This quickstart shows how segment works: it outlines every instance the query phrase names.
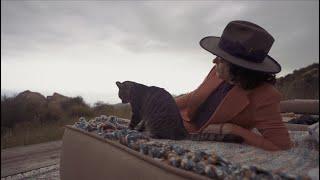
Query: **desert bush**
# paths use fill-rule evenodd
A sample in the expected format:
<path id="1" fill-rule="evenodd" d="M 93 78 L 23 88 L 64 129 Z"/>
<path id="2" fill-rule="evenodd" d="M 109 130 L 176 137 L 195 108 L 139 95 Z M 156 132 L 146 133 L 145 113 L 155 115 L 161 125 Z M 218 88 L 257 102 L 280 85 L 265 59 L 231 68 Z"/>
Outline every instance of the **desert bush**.
<path id="1" fill-rule="evenodd" d="M 93 109 L 94 114 L 97 116 L 102 115 L 102 114 L 105 115 L 110 115 L 114 114 L 114 106 L 109 104 L 104 103 L 104 102 L 99 101 L 95 103 L 92 109 Z"/>
<path id="2" fill-rule="evenodd" d="M 74 105 L 71 107 L 70 108 L 68 112 L 68 115 L 71 117 L 82 117 L 80 116 L 88 117 L 92 117 L 94 114 L 90 107 L 85 106 L 81 105 Z"/>
<path id="3" fill-rule="evenodd" d="M 64 112 L 65 112 L 67 116 L 72 117 L 89 116 L 93 116 L 93 112 L 89 105 L 87 105 L 84 101 L 82 97 L 78 96 L 77 97 L 71 98 L 68 99 L 68 100 L 61 102 L 61 107 Z"/>
<path id="4" fill-rule="evenodd" d="M 38 120 L 45 118 L 44 114 L 45 110 L 45 109 L 41 104 L 34 101 L 27 101 L 23 99 L 17 98 L 16 96 L 12 97 L 9 97 L 3 96 L 1 100 L 1 126 L 9 128 L 13 128 L 16 123 L 27 121 Z"/>
<path id="5" fill-rule="evenodd" d="M 13 98 L 8 97 L 6 96 L 2 96 L 1 101 L 1 134 L 5 133 L 9 129 L 13 128 L 16 122 L 15 122 L 17 118 L 16 119 L 17 114 L 15 113 L 14 104 Z"/>
<path id="6" fill-rule="evenodd" d="M 45 112 L 45 121 L 56 121 L 66 116 L 64 112 L 61 110 L 62 109 L 56 106 L 47 106 L 47 108 Z"/>
<path id="7" fill-rule="evenodd" d="M 109 115 L 119 116 L 118 117 L 129 119 L 131 118 L 131 106 L 128 104 L 110 104 L 99 101 L 94 104 L 93 108 L 92 108 L 95 115 L 96 116 L 102 115 L 102 114 L 110 116 Z"/>
<path id="8" fill-rule="evenodd" d="M 117 106 L 114 107 L 114 111 L 112 115 L 113 115 L 123 118 L 130 119 L 132 114 L 131 107 L 128 103 L 127 105 Z"/>
<path id="9" fill-rule="evenodd" d="M 62 102 L 61 103 L 61 107 L 64 109 L 68 109 L 72 107 L 73 106 L 77 105 L 88 106 L 84 101 L 82 97 L 78 96 L 77 97 L 71 98 L 69 98 L 69 99 Z"/>

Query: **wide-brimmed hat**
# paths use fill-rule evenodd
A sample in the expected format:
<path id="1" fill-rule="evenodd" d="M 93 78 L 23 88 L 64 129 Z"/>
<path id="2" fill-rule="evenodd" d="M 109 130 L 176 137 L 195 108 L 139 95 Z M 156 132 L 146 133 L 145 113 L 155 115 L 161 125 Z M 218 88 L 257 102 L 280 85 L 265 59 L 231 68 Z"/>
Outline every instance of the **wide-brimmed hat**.
<path id="1" fill-rule="evenodd" d="M 272 46 L 274 39 L 266 30 L 259 26 L 253 23 L 247 21 L 243 21 L 237 20 L 229 23 L 225 28 L 221 37 L 209 36 L 201 39 L 200 44 L 201 47 L 215 55 L 220 57 L 231 63 L 247 69 L 263 72 L 270 73 L 277 73 L 281 71 L 281 67 L 279 63 L 270 56 L 269 57 L 268 53 Z"/>

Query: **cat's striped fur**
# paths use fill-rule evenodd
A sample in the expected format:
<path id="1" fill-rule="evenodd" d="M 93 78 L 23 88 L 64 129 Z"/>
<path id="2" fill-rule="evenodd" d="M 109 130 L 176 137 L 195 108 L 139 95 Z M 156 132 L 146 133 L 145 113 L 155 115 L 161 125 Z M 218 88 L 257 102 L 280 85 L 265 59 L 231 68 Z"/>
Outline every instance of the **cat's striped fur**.
<path id="1" fill-rule="evenodd" d="M 165 89 L 153 86 L 145 86 L 145 85 L 130 81 L 124 81 L 123 83 L 117 82 L 116 83 L 119 89 L 119 93 L 118 94 L 123 103 L 130 103 L 132 110 L 132 117 L 129 126 L 130 129 L 134 129 L 147 132 L 150 137 L 155 138 L 159 138 L 179 140 L 183 139 L 200 140 L 227 141 L 234 142 L 241 142 L 242 138 L 231 135 L 224 135 L 207 133 L 201 134 L 189 134 L 185 128 L 183 124 L 183 120 L 181 116 L 178 108 L 173 97 Z"/>

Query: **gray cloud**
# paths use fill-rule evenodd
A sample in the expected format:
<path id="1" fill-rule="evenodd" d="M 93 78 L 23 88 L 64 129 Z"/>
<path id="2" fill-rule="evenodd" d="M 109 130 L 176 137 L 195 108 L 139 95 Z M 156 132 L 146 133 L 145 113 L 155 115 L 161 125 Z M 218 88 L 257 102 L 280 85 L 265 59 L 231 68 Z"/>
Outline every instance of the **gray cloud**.
<path id="1" fill-rule="evenodd" d="M 115 43 L 134 52 L 167 50 L 178 51 L 197 51 L 198 42 L 203 36 L 210 35 L 220 36 L 225 25 L 231 20 L 240 19 L 251 20 L 264 27 L 272 33 L 277 38 L 280 48 L 285 48 L 294 44 L 294 39 L 305 39 L 303 44 L 309 46 L 305 49 L 315 49 L 318 44 L 318 21 L 316 1 L 273 1 L 269 2 L 251 1 L 228 2 L 208 1 L 199 2 L 195 1 L 170 2 L 166 1 L 162 2 L 124 2 L 96 1 L 92 2 L 82 1 L 43 1 L 2 1 L 2 34 L 4 38 L 2 42 L 9 51 L 16 49 L 22 50 L 44 45 L 86 43 L 102 40 L 108 41 L 110 39 Z M 296 43 L 296 46 L 301 46 L 301 43 Z"/>
<path id="2" fill-rule="evenodd" d="M 299 1 L 295 0 L 271 1 L 130 1 L 18 1 L 3 0 L 1 4 L 1 41 L 2 61 L 7 63 L 14 62 L 27 62 L 34 63 L 39 60 L 49 63 L 53 61 L 84 62 L 90 60 L 90 63 L 114 63 L 120 67 L 126 64 L 132 66 L 130 57 L 134 55 L 136 63 L 142 57 L 153 58 L 150 54 L 155 55 L 162 55 L 166 58 L 160 66 L 166 67 L 174 62 L 171 58 L 175 58 L 176 66 L 183 61 L 183 67 L 203 74 L 201 67 L 209 66 L 204 61 L 212 55 L 199 47 L 199 40 L 206 36 L 221 36 L 223 30 L 228 22 L 239 19 L 251 21 L 256 23 L 263 27 L 273 35 L 276 40 L 269 54 L 282 64 L 284 74 L 296 69 L 308 65 L 319 60 L 319 1 Z M 181 78 L 185 77 L 187 72 L 180 72 L 173 75 Z M 138 63 L 144 62 L 148 62 L 148 59 L 141 59 Z M 128 74 L 135 73 L 127 68 Z M 6 66 L 14 68 L 12 64 Z M 118 62 L 113 61 L 118 57 Z M 7 69 L 8 73 L 13 71 Z M 173 76 L 168 73 L 168 77 Z"/>

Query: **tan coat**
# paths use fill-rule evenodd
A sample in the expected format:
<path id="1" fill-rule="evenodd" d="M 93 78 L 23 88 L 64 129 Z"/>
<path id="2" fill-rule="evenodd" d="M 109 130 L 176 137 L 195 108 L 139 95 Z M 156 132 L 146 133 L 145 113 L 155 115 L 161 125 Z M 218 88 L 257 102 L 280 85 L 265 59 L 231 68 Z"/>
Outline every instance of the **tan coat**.
<path id="1" fill-rule="evenodd" d="M 201 127 L 197 127 L 192 121 L 192 119 L 200 105 L 205 101 L 212 91 L 213 92 L 223 80 L 219 79 L 216 74 L 215 67 L 213 67 L 205 79 L 197 89 L 185 95 L 176 98 L 176 101 L 184 120 L 184 124 L 188 132 L 196 132 L 198 133 L 202 131 L 210 124 L 232 123 L 247 129 L 257 128 L 258 130 L 264 138 L 270 141 L 277 146 L 285 149 L 290 147 L 291 143 L 288 131 L 283 122 L 280 113 L 280 103 L 281 95 L 275 87 L 266 83 L 252 90 L 247 91 L 238 86 L 235 86 L 229 91 L 208 121 Z"/>

